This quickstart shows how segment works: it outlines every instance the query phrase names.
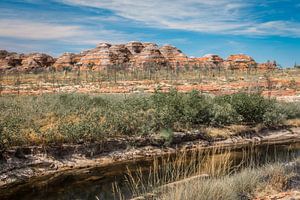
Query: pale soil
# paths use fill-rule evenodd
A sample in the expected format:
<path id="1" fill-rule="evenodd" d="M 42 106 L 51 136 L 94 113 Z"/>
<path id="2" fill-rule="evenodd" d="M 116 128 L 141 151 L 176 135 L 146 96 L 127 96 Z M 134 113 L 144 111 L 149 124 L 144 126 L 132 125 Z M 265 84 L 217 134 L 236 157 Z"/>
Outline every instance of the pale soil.
<path id="1" fill-rule="evenodd" d="M 103 151 L 99 150 L 99 146 L 71 145 L 50 148 L 34 147 L 24 148 L 30 153 L 26 153 L 24 149 L 17 153 L 20 149 L 16 148 L 11 150 L 6 156 L 6 161 L 2 162 L 0 169 L 0 196 L 12 193 L 29 185 L 34 185 L 38 186 L 57 180 L 62 175 L 73 174 L 75 173 L 88 179 L 91 178 L 89 174 L 85 172 L 91 169 L 100 167 L 112 169 L 105 172 L 107 176 L 115 173 L 119 173 L 119 166 L 140 160 L 150 160 L 155 156 L 164 156 L 184 151 L 196 149 L 213 149 L 217 148 L 224 149 L 236 149 L 251 145 L 278 144 L 283 144 L 287 143 L 300 142 L 300 128 L 295 128 L 276 130 L 266 130 L 254 134 L 239 136 L 232 136 L 226 139 L 219 139 L 219 141 L 208 141 L 200 138 L 201 133 L 190 133 L 190 138 L 185 138 L 185 142 L 179 143 L 170 147 L 164 147 L 152 144 L 144 140 L 140 141 L 140 147 L 122 147 L 123 143 L 129 143 L 125 138 L 123 142 L 119 140 L 115 150 L 103 153 Z M 174 139 L 182 139 L 184 134 L 178 132 Z M 189 142 L 188 139 L 194 139 Z M 121 146 L 117 149 L 118 145 Z"/>
<path id="2" fill-rule="evenodd" d="M 40 78 L 36 75 L 23 75 L 24 77 L 18 86 L 15 82 L 16 77 L 7 77 L 0 81 L 1 87 L 0 93 L 3 95 L 10 94 L 29 95 L 27 94 L 35 95 L 49 93 L 71 93 L 75 92 L 80 93 L 98 94 L 115 93 L 153 93 L 158 87 L 163 91 L 168 91 L 172 88 L 176 88 L 179 92 L 187 92 L 193 90 L 197 90 L 202 92 L 216 95 L 237 93 L 241 91 L 248 92 L 262 92 L 262 95 L 269 97 L 269 96 L 278 98 L 279 100 L 288 101 L 300 101 L 300 79 L 298 75 L 299 71 L 283 73 L 279 71 L 274 74 L 270 79 L 270 82 L 267 81 L 263 74 L 256 75 L 252 75 L 248 78 L 237 74 L 234 79 L 223 77 L 208 77 L 204 80 L 199 81 L 197 76 L 195 74 L 190 77 L 184 77 L 183 79 L 169 80 L 162 79 L 157 81 L 153 80 L 138 80 L 134 81 L 124 80 L 119 80 L 115 83 L 106 81 L 87 81 L 83 80 L 79 83 L 74 82 L 72 76 L 60 77 L 59 82 L 52 83 L 50 78 L 46 80 Z"/>

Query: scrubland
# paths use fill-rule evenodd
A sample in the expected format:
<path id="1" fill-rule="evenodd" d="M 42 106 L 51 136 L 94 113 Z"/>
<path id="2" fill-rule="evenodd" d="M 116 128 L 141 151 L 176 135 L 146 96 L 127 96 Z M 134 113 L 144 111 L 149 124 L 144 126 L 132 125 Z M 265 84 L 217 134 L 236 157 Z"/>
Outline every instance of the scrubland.
<path id="1" fill-rule="evenodd" d="M 266 98 L 258 94 L 252 94 L 240 93 L 229 95 L 214 96 L 204 95 L 197 91 L 185 93 L 181 93 L 176 90 L 172 90 L 168 93 L 157 90 L 154 94 L 108 95 L 64 94 L 48 94 L 33 96 L 19 95 L 8 95 L 0 97 L 0 128 L 1 148 L 6 148 L 11 146 L 49 144 L 74 143 L 100 141 L 104 138 L 122 136 L 144 136 L 154 134 L 159 134 L 166 130 L 170 136 L 175 131 L 181 131 L 183 132 L 195 129 L 200 129 L 204 127 L 216 128 L 231 125 L 237 125 L 254 126 L 259 125 L 267 127 L 274 127 L 286 124 L 286 120 L 295 119 L 300 117 L 300 103 L 291 103 L 279 102 L 271 98 Z"/>

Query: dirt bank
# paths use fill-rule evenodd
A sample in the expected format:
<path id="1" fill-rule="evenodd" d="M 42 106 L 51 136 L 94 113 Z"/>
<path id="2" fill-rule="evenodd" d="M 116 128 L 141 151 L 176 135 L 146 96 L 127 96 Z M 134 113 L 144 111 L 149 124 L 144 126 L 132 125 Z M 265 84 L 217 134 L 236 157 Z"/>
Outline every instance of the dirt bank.
<path id="1" fill-rule="evenodd" d="M 237 149 L 252 145 L 280 144 L 300 142 L 300 127 L 282 127 L 275 130 L 271 130 L 267 129 L 258 131 L 254 128 L 248 128 L 247 130 L 229 138 L 224 138 L 220 137 L 212 138 L 202 131 L 197 131 L 186 133 L 174 133 L 171 144 L 167 145 L 163 139 L 155 136 L 150 137 L 124 138 L 126 137 L 108 139 L 100 143 L 86 144 L 67 145 L 40 147 L 18 147 L 7 150 L 1 154 L 0 174 L 0 195 L 1 199 L 7 199 L 16 192 L 25 192 L 33 188 L 38 188 L 47 185 L 55 184 L 62 181 L 66 177 L 73 176 L 75 183 L 79 183 L 84 180 L 96 178 L 97 179 L 115 175 L 126 169 L 126 165 L 134 165 L 139 162 L 147 160 L 151 160 L 156 156 L 163 156 L 182 151 L 191 151 L 194 149 L 201 149 L 205 150 L 217 148 L 224 149 Z M 93 177 L 93 173 L 95 169 L 104 171 L 100 176 Z"/>

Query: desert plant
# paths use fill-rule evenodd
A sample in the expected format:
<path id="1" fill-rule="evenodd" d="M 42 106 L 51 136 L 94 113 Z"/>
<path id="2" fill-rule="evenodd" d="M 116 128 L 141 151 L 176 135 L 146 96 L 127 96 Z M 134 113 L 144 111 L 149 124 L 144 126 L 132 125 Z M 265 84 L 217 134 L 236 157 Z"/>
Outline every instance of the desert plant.
<path id="1" fill-rule="evenodd" d="M 38 137 L 38 141 L 57 142 L 56 138 L 62 138 L 67 142 L 78 142 L 80 139 L 89 141 L 94 140 L 102 140 L 105 136 L 124 135 L 146 135 L 158 133 L 164 129 L 169 129 L 173 131 L 185 131 L 190 130 L 204 126 L 222 126 L 234 124 L 250 124 L 255 125 L 263 122 L 267 126 L 272 126 L 282 122 L 286 119 L 294 119 L 300 117 L 300 108 L 299 103 L 284 103 L 273 100 L 266 99 L 258 94 L 246 94 L 244 93 L 214 97 L 204 95 L 197 91 L 193 91 L 188 93 L 181 93 L 175 90 L 166 93 L 158 90 L 154 94 L 128 95 L 102 95 L 64 94 L 47 94 L 36 96 L 12 96 L 6 95 L 0 97 L 0 124 L 2 137 L 6 136 L 9 145 L 20 144 L 27 144 L 33 142 L 28 135 L 34 135 Z"/>
<path id="2" fill-rule="evenodd" d="M 239 94 L 228 95 L 217 97 L 216 100 L 218 102 L 226 102 L 230 104 L 242 118 L 242 121 L 246 123 L 259 123 L 263 121 L 263 117 L 267 110 L 273 108 L 275 103 L 275 100 L 268 100 L 266 99 L 262 96 L 258 94 L 254 94 L 238 93 Z"/>

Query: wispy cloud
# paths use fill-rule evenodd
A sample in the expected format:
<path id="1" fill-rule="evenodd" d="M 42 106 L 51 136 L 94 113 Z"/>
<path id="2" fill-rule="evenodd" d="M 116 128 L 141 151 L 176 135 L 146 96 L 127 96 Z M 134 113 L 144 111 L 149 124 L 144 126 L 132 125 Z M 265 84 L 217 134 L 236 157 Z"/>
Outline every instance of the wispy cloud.
<path id="1" fill-rule="evenodd" d="M 35 52 L 44 52 L 56 56 L 65 51 L 79 52 L 85 49 L 94 47 L 98 43 L 102 42 L 121 43 L 129 42 L 127 41 L 140 39 L 143 35 L 133 34 L 128 35 L 128 34 L 124 32 L 106 28 L 100 25 L 96 27 L 87 26 L 80 23 L 77 25 L 69 25 L 67 24 L 50 22 L 41 20 L 37 21 L 21 19 L 0 19 L 0 48 L 24 53 Z M 108 19 L 106 17 L 105 20 L 115 20 L 112 18 Z"/>
<path id="2" fill-rule="evenodd" d="M 287 21 L 271 21 L 267 22 L 261 23 L 251 27 L 247 27 L 246 29 L 237 31 L 237 34 L 243 34 L 241 33 L 252 35 L 270 35 L 277 36 L 275 35 L 285 36 L 296 37 L 300 37 L 300 23 L 291 22 Z"/>
<path id="3" fill-rule="evenodd" d="M 62 39 L 70 37 L 79 36 L 85 33 L 81 30 L 79 26 L 72 26 L 55 24 L 38 22 L 28 21 L 24 20 L 10 19 L 0 19 L 0 36 L 5 37 L 12 37 L 21 39 L 36 39 L 34 40 L 47 39 L 51 40 L 54 39 Z"/>
<path id="4" fill-rule="evenodd" d="M 186 30 L 206 33 L 223 34 L 248 35 L 260 36 L 265 35 L 272 35 L 285 36 L 300 37 L 299 29 L 296 29 L 300 26 L 300 22 L 282 21 L 265 21 L 257 18 L 258 13 L 253 13 L 252 7 L 259 5 L 258 4 L 266 6 L 270 3 L 276 2 L 277 0 L 270 1 L 264 0 L 261 1 L 257 0 L 250 1 L 238 0 L 168 0 L 163 1 L 157 0 L 145 0 L 141 1 L 135 0 L 100 0 L 61 0 L 63 3 L 80 6 L 92 7 L 102 9 L 107 9 L 112 11 L 119 17 L 141 22 L 148 26 L 160 28 L 171 29 Z"/>
<path id="5" fill-rule="evenodd" d="M 86 45 L 91 44 L 95 45 L 99 42 L 110 41 L 117 43 L 127 41 L 129 38 L 137 36 L 135 35 L 129 36 L 125 33 L 119 31 L 104 29 L 105 28 L 93 30 L 83 26 L 78 25 L 76 26 L 61 24 L 44 22 L 40 21 L 39 22 L 33 21 L 24 20 L 16 19 L 0 19 L 0 37 L 14 38 L 18 39 L 33 40 L 52 40 L 59 41 L 67 43 Z"/>

